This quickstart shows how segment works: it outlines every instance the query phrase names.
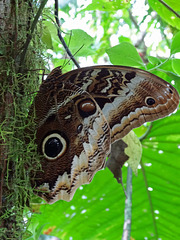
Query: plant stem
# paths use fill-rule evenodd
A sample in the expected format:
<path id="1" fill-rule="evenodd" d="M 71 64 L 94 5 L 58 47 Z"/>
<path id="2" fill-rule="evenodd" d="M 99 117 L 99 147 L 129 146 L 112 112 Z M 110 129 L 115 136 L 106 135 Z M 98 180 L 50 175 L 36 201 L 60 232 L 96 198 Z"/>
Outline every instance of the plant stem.
<path id="1" fill-rule="evenodd" d="M 127 182 L 127 187 L 126 189 L 127 197 L 125 201 L 125 205 L 124 220 L 123 233 L 122 240 L 128 240 L 130 239 L 131 231 L 131 225 L 132 209 L 132 170 L 128 165 Z"/>
<path id="2" fill-rule="evenodd" d="M 60 24 L 58 16 L 58 0 L 55 0 L 55 11 L 54 9 L 55 19 L 58 27 L 57 32 L 58 36 L 64 48 L 72 61 L 73 61 L 77 68 L 80 68 L 80 66 L 72 54 L 66 43 L 63 38 L 61 34 L 60 28 Z"/>
<path id="3" fill-rule="evenodd" d="M 140 137 L 139 138 L 140 142 L 144 141 L 142 140 L 145 139 L 150 132 L 152 127 L 152 123 L 151 122 L 146 132 Z"/>

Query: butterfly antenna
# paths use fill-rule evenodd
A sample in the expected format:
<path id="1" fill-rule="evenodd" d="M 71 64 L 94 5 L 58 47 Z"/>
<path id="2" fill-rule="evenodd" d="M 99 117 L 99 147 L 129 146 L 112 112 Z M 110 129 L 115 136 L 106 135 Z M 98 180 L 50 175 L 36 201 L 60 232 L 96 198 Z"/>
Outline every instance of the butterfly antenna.
<path id="1" fill-rule="evenodd" d="M 66 58 L 65 57 L 64 62 L 62 66 L 62 70 L 70 61 L 71 60 L 67 60 Z M 72 32 L 71 30 L 70 36 L 68 42 L 68 48 L 69 48 L 72 34 Z M 66 51 L 66 55 L 69 55 L 67 53 Z M 66 59 L 67 61 L 66 63 Z"/>

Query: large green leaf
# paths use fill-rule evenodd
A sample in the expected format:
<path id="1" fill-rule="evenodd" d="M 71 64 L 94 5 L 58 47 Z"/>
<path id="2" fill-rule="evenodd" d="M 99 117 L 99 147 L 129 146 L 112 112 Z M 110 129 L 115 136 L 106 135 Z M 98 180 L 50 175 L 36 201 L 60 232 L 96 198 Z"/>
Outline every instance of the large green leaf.
<path id="1" fill-rule="evenodd" d="M 112 176 L 112 175 L 108 169 L 98 172 L 90 185 L 85 185 L 79 189 L 77 191 L 72 201 L 70 202 L 59 201 L 52 205 L 42 205 L 40 208 L 40 213 L 34 215 L 34 219 L 38 219 L 40 227 L 43 223 L 47 223 L 44 229 L 48 229 L 49 227 L 56 226 L 52 234 L 65 240 L 71 237 L 74 239 L 84 240 L 85 239 L 100 239 L 105 238 L 109 235 L 109 239 L 115 239 L 119 235 L 122 230 L 123 222 L 123 216 L 125 196 L 122 188 Z M 117 227 L 119 229 L 117 232 Z"/>
<path id="2" fill-rule="evenodd" d="M 180 111 L 173 116 L 154 122 L 151 130 L 148 136 L 142 142 L 143 148 L 142 169 L 137 178 L 133 180 L 133 218 L 134 226 L 132 223 L 132 236 L 138 239 L 144 239 L 145 235 L 149 239 L 156 239 L 171 240 L 179 238 L 180 230 L 178 224 L 180 217 L 180 191 L 179 193 L 180 185 L 178 178 L 180 171 L 180 127 L 179 129 L 180 121 Z M 140 229 L 144 229 L 141 233 Z"/>
<path id="3" fill-rule="evenodd" d="M 174 27 L 178 29 L 180 29 L 180 21 L 178 16 L 171 11 L 170 8 L 176 11 L 179 12 L 180 10 L 180 1 L 174 0 L 169 0 L 163 1 L 171 8 L 164 6 L 160 1 L 150 0 L 148 0 L 149 4 L 162 18 L 164 20 L 169 24 Z"/>
<path id="4" fill-rule="evenodd" d="M 138 176 L 133 175 L 133 192 L 132 215 L 132 231 L 131 236 L 135 239 L 154 239 L 171 240 L 178 239 L 180 234 L 180 229 L 178 224 L 180 220 L 180 184 L 179 180 L 180 170 L 180 110 L 176 114 L 161 120 L 154 122 L 149 134 L 142 142 L 143 146 L 142 167 L 138 172 Z M 125 196 L 122 188 L 112 176 L 109 170 L 107 169 L 97 173 L 94 178 L 91 184 L 85 185 L 76 191 L 73 201 L 69 202 L 59 201 L 52 205 L 41 205 L 40 210 L 38 214 L 34 214 L 33 218 L 39 221 L 39 226 L 45 224 L 44 231 L 51 227 L 55 229 L 50 233 L 64 240 L 75 239 L 81 240 L 88 239 L 109 239 L 107 240 L 121 239 L 123 228 L 124 214 Z M 127 168 L 123 166 L 123 175 L 125 178 Z"/>

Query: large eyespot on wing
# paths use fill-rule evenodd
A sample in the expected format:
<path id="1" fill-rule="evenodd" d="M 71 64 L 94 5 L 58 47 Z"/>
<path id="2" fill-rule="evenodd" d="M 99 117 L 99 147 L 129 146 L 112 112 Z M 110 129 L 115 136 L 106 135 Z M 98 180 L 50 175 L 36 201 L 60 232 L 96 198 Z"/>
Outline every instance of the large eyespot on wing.
<path id="1" fill-rule="evenodd" d="M 67 143 L 65 139 L 58 133 L 52 133 L 48 135 L 43 139 L 42 146 L 42 152 L 44 156 L 47 160 L 56 160 L 57 157 L 61 157 L 66 151 L 67 147 Z"/>

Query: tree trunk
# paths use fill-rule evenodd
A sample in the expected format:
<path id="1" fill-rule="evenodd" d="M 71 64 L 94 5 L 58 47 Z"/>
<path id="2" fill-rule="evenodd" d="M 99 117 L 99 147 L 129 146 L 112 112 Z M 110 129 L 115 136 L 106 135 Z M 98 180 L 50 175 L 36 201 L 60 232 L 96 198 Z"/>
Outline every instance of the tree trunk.
<path id="1" fill-rule="evenodd" d="M 41 29 L 41 25 L 37 28 L 37 22 L 33 22 L 37 14 L 37 1 L 21 0 L 0 0 L 0 239 L 21 239 L 25 231 L 25 224 L 23 215 L 30 196 L 31 190 L 29 178 L 29 172 L 34 161 L 37 161 L 35 156 L 31 155 L 31 148 L 35 147 L 33 143 L 25 145 L 25 130 L 28 124 L 34 124 L 27 121 L 28 110 L 33 98 L 33 93 L 37 91 L 39 83 L 38 73 L 42 65 L 41 52 L 40 37 L 40 33 L 37 29 Z"/>

